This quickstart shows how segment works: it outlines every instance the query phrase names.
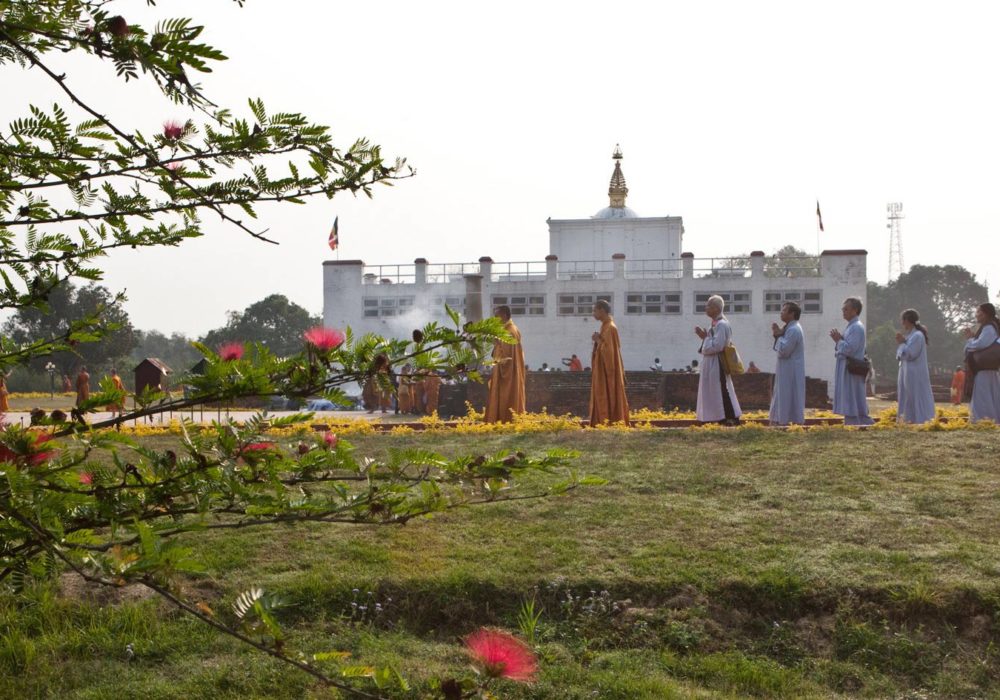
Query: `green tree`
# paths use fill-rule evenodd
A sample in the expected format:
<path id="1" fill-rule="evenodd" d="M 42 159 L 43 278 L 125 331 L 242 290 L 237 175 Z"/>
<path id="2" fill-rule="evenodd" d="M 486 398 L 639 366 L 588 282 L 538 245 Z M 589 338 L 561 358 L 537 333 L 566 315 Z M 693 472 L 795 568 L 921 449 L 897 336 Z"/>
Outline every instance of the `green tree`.
<path id="1" fill-rule="evenodd" d="M 248 306 L 243 312 L 230 312 L 226 326 L 210 331 L 200 340 L 209 347 L 216 348 L 225 342 L 257 342 L 266 345 L 271 351 L 280 356 L 291 354 L 300 350 L 302 334 L 309 328 L 322 325 L 322 318 L 310 315 L 306 309 L 288 300 L 284 295 L 274 294 Z"/>
<path id="2" fill-rule="evenodd" d="M 897 279 L 886 285 L 869 282 L 867 292 L 867 318 L 870 331 L 885 327 L 884 331 L 869 340 L 869 352 L 880 374 L 895 369 L 895 330 L 889 334 L 888 328 L 898 329 L 900 312 L 908 308 L 916 309 L 930 334 L 928 357 L 932 365 L 943 371 L 949 370 L 963 361 L 965 341 L 962 330 L 974 324 L 976 306 L 988 300 L 988 289 L 963 267 L 954 265 L 940 266 L 915 265 Z"/>
<path id="3" fill-rule="evenodd" d="M 123 304 L 105 287 L 94 284 L 79 287 L 65 280 L 48 294 L 47 311 L 31 306 L 21 307 L 3 326 L 2 333 L 15 343 L 26 344 L 39 339 L 57 338 L 65 335 L 70 327 L 94 316 L 101 316 L 108 331 L 92 342 L 77 343 L 46 356 L 31 358 L 27 363 L 27 368 L 37 373 L 44 372 L 44 365 L 51 360 L 57 367 L 59 372 L 73 375 L 80 365 L 86 365 L 92 373 L 106 372 L 126 359 L 136 344 L 135 332 Z"/>
<path id="4" fill-rule="evenodd" d="M 241 425 L 187 426 L 176 450 L 156 450 L 105 428 L 155 413 L 247 396 L 325 396 L 341 401 L 344 385 L 371 378 L 387 387 L 387 374 L 378 372 L 383 356 L 471 379 L 496 341 L 513 342 L 494 318 L 462 326 L 452 312 L 449 328 L 432 322 L 407 341 L 324 331 L 299 340 L 297 351 L 281 358 L 263 344 L 230 348 L 226 358 L 201 345 L 205 373 L 184 378 L 193 395 L 181 400 L 155 394 L 141 397 L 141 409 L 105 422 L 87 423 L 94 410 L 125 398 L 108 381 L 68 417 L 56 412 L 40 421 L 44 432 L 15 425 L 0 427 L 0 583 L 11 593 L 67 568 L 95 585 L 143 584 L 186 613 L 326 683 L 362 697 L 404 684 L 392 671 L 338 667 L 325 646 L 309 657 L 293 651 L 273 614 L 277 600 L 254 587 L 235 598 L 232 614 L 208 614 L 185 600 L 178 579 L 197 569 L 177 537 L 186 532 L 318 522 L 349 525 L 402 524 L 418 516 L 473 505 L 562 493 L 588 481 L 569 470 L 565 451 L 538 458 L 510 452 L 452 458 L 415 451 L 393 452 L 380 459 L 358 458 L 332 435 L 308 436 L 308 413 L 269 421 L 258 415 Z M 254 222 L 259 202 L 298 204 L 312 197 L 330 198 L 341 192 L 372 194 L 373 187 L 413 174 L 402 161 L 384 162 L 379 148 L 360 138 L 343 151 L 332 144 L 328 129 L 292 112 L 269 113 L 259 99 L 249 100 L 249 115 L 237 116 L 207 99 L 192 78 L 226 56 L 198 40 L 204 28 L 187 19 L 165 19 L 149 30 L 108 12 L 106 0 L 1 0 L 0 5 L 0 67 L 21 66 L 49 83 L 65 102 L 46 109 L 33 106 L 0 134 L 0 309 L 51 312 L 71 280 L 100 280 L 97 260 L 111 249 L 175 245 L 203 233 L 201 217 L 207 213 L 260 240 L 272 242 Z M 56 72 L 47 61 L 49 52 L 97 57 L 97 65 L 127 81 L 148 77 L 186 115 L 156 128 L 127 129 L 105 105 L 93 105 L 75 91 L 75 79 L 95 61 L 63 61 L 69 73 Z M 19 340 L 0 336 L 0 371 L 99 341 L 118 328 L 112 304 L 82 318 L 50 327 L 51 333 Z M 303 427 L 302 437 L 274 437 L 267 430 Z M 529 490 L 519 489 L 521 474 L 535 474 Z"/>

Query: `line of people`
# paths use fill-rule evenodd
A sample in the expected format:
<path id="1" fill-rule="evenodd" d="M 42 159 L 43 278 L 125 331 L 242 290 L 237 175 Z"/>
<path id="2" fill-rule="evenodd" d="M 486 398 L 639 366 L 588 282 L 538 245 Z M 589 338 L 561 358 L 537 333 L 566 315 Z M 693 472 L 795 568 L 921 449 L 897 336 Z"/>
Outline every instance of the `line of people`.
<path id="1" fill-rule="evenodd" d="M 724 313 L 725 301 L 717 294 L 706 301 L 705 314 L 712 320 L 708 327 L 695 327 L 702 355 L 696 413 L 699 422 L 716 422 L 728 425 L 738 424 L 742 413 L 733 383 L 731 363 L 736 361 L 732 329 Z M 842 312 L 847 327 L 830 331 L 836 361 L 832 411 L 844 417 L 845 425 L 862 426 L 874 424 L 868 410 L 866 382 L 872 366 L 866 355 L 866 330 L 859 317 L 864 307 L 861 300 L 853 296 L 843 301 Z M 794 302 L 785 302 L 780 311 L 781 324 L 771 324 L 776 362 L 768 422 L 776 426 L 804 424 L 806 396 L 805 337 L 800 323 L 802 308 Z M 915 309 L 906 309 L 900 316 L 901 330 L 896 334 L 898 373 L 898 421 L 917 425 L 934 419 L 936 413 L 927 357 L 929 334 Z M 590 424 L 628 423 L 628 408 L 619 334 L 608 303 L 600 299 L 594 306 L 594 318 L 602 324 L 593 337 Z M 996 308 L 988 303 L 979 306 L 976 315 L 978 329 L 967 329 L 966 355 L 968 368 L 964 380 L 967 393 L 971 393 L 970 410 L 973 421 L 989 419 L 1000 424 L 1000 371 L 988 363 L 978 368 L 968 358 L 989 348 L 1000 356 L 1000 332 Z M 520 334 L 506 305 L 494 310 L 515 343 L 496 343 L 493 354 L 494 365 L 485 416 L 486 422 L 506 422 L 526 410 L 524 358 Z"/>
<path id="2" fill-rule="evenodd" d="M 395 413 L 431 415 L 437 411 L 442 380 L 437 374 L 424 370 L 415 370 L 408 363 L 402 367 L 398 376 L 392 371 L 386 354 L 379 354 L 375 359 L 375 373 L 385 375 L 382 379 L 394 386 L 395 392 L 384 388 L 374 375 L 365 382 L 362 393 L 362 403 L 369 414 L 378 409 L 384 414 L 391 410 Z"/>

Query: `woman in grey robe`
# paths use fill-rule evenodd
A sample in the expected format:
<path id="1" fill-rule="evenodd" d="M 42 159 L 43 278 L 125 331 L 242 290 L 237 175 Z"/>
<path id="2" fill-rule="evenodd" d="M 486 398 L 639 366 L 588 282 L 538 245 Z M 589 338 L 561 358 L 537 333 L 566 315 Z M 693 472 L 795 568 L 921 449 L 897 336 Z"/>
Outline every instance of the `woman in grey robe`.
<path id="1" fill-rule="evenodd" d="M 772 332 L 775 338 L 774 346 L 777 356 L 769 418 L 770 425 L 804 424 L 805 398 L 805 365 L 803 332 L 799 322 L 801 308 L 795 302 L 786 302 L 781 309 L 781 320 L 785 323 L 784 328 L 772 323 Z"/>
<path id="2" fill-rule="evenodd" d="M 970 403 L 970 411 L 973 422 L 988 419 L 1000 424 L 1000 370 L 978 370 L 972 378 L 967 375 L 966 382 L 972 382 L 972 395 Z M 989 303 L 984 303 L 977 308 L 976 317 L 979 327 L 975 333 L 970 329 L 966 330 L 967 341 L 965 348 L 967 353 L 985 349 L 1000 340 L 1000 324 L 995 306 Z"/>
<path id="3" fill-rule="evenodd" d="M 854 296 L 846 299 L 842 308 L 843 317 L 848 324 L 843 333 L 836 329 L 831 330 L 830 335 L 835 344 L 836 365 L 833 404 L 833 412 L 844 416 L 844 425 L 866 426 L 874 423 L 868 412 L 866 392 L 866 377 L 853 374 L 848 371 L 848 358 L 859 361 L 864 360 L 866 351 L 866 330 L 859 317 L 863 309 L 862 301 Z"/>
<path id="4" fill-rule="evenodd" d="M 913 309 L 906 309 L 901 316 L 902 332 L 895 335 L 898 346 L 896 355 L 899 365 L 897 388 L 898 408 L 896 421 L 903 423 L 922 424 L 935 419 L 936 411 L 930 380 L 927 356 L 928 331 L 919 321 L 919 314 Z"/>

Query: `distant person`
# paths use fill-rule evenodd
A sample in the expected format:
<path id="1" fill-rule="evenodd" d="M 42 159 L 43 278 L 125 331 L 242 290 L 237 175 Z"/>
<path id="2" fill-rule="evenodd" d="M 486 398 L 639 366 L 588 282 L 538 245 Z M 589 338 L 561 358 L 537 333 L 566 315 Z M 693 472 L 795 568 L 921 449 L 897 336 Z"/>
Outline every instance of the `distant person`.
<path id="1" fill-rule="evenodd" d="M 593 347 L 590 410 L 590 425 L 595 426 L 606 423 L 622 423 L 628 426 L 629 418 L 629 410 L 625 387 L 625 376 L 621 353 L 620 336 L 611 314 L 611 307 L 606 300 L 599 300 L 594 305 L 593 318 L 601 323 L 600 330 L 592 334 Z"/>
<path id="2" fill-rule="evenodd" d="M 123 395 L 118 402 L 109 405 L 105 408 L 111 412 L 113 418 L 117 412 L 118 416 L 123 414 L 125 410 L 126 397 Z M 113 367 L 110 378 L 114 388 L 117 391 L 125 392 L 125 387 L 122 380 L 116 370 Z"/>
<path id="3" fill-rule="evenodd" d="M 90 384 L 89 386 L 90 377 L 85 366 L 82 365 L 76 379 L 76 405 L 78 408 L 81 404 L 89 399 L 90 391 Z"/>
<path id="4" fill-rule="evenodd" d="M 374 357 L 371 373 L 365 384 L 362 394 L 364 406 L 368 413 L 373 413 L 378 408 L 382 413 L 386 413 L 391 404 L 391 393 L 383 388 L 382 381 L 389 382 L 389 361 L 387 355 L 380 353 Z"/>
<path id="5" fill-rule="evenodd" d="M 952 379 L 950 391 L 950 397 L 953 404 L 958 405 L 962 403 L 965 391 L 965 384 L 966 374 L 963 366 L 959 365 L 955 369 Z"/>
<path id="6" fill-rule="evenodd" d="M 409 414 L 413 409 L 412 372 L 412 366 L 408 363 L 401 368 L 399 379 L 399 383 L 397 391 L 397 404 L 399 412 Z"/>
<path id="7" fill-rule="evenodd" d="M 926 348 L 929 342 L 929 336 L 926 327 L 919 322 L 919 314 L 914 308 L 902 311 L 901 318 L 902 332 L 896 332 L 896 341 L 898 345 L 896 356 L 899 363 L 897 386 L 898 409 L 897 414 L 897 421 L 902 423 L 921 424 L 934 420 L 936 413 L 933 392 L 931 386 Z"/>
<path id="8" fill-rule="evenodd" d="M 652 366 L 649 367 L 651 371 L 659 372 L 663 372 L 663 367 L 660 361 L 660 358 L 656 357 L 658 358 L 654 358 L 654 362 Z"/>
<path id="9" fill-rule="evenodd" d="M 494 346 L 492 357 L 494 365 L 489 381 L 488 396 L 484 419 L 488 423 L 511 422 L 515 414 L 524 413 L 526 409 L 525 371 L 523 348 L 520 331 L 511 319 L 510 308 L 504 304 L 496 308 L 494 314 L 504 325 L 504 330 L 515 340 L 513 344 L 497 341 Z M 542 364 L 543 372 L 548 365 Z"/>
<path id="10" fill-rule="evenodd" d="M 62 393 L 73 393 L 73 383 L 68 374 L 63 373 L 62 378 Z"/>
<path id="11" fill-rule="evenodd" d="M 425 403 L 424 410 L 427 415 L 432 415 L 437 412 L 439 404 L 440 387 L 442 382 L 440 376 L 435 373 L 428 373 L 423 382 L 425 399 Z"/>
<path id="12" fill-rule="evenodd" d="M 6 373 L 0 372 L 0 414 L 5 414 L 9 412 L 9 392 L 7 383 L 10 373 Z"/>
<path id="13" fill-rule="evenodd" d="M 777 354 L 776 366 L 770 407 L 769 420 L 771 425 L 805 424 L 805 357 L 804 334 L 800 325 L 801 309 L 796 302 L 787 302 L 781 307 L 780 316 L 783 326 L 773 323 L 771 327 L 774 338 L 773 347 Z"/>
<path id="14" fill-rule="evenodd" d="M 755 361 L 750 361 L 745 373 L 751 374 L 755 374 L 761 372 L 760 368 L 753 362 Z"/>
<path id="15" fill-rule="evenodd" d="M 696 359 L 692 361 L 690 367 L 690 371 L 696 374 L 700 373 L 699 361 Z"/>
<path id="16" fill-rule="evenodd" d="M 541 366 L 540 371 L 545 372 L 547 372 L 552 371 L 551 370 L 547 364 L 547 363 L 543 362 Z"/>
<path id="17" fill-rule="evenodd" d="M 844 416 L 844 425 L 870 426 L 875 422 L 869 417 L 866 393 L 866 377 L 871 368 L 870 362 L 866 361 L 866 330 L 859 318 L 864 306 L 859 298 L 849 297 L 844 302 L 842 309 L 843 318 L 847 321 L 847 326 L 842 334 L 837 328 L 830 331 L 830 337 L 834 340 L 836 361 L 833 412 Z"/>
<path id="18" fill-rule="evenodd" d="M 970 373 L 966 380 L 971 384 L 970 414 L 973 421 L 988 419 L 1000 424 L 1000 371 L 981 369 Z M 974 332 L 970 329 L 966 329 L 967 342 L 965 346 L 966 353 L 981 351 L 1000 341 L 1000 324 L 995 306 L 989 303 L 984 303 L 977 308 L 976 319 L 979 324 L 978 330 Z"/>
<path id="19" fill-rule="evenodd" d="M 720 358 L 732 337 L 731 327 L 724 315 L 724 300 L 719 295 L 712 295 L 706 303 L 705 314 L 713 320 L 709 328 L 695 327 L 695 333 L 703 341 L 699 351 L 702 355 L 702 366 L 700 374 L 696 411 L 698 422 L 716 422 L 728 425 L 737 425 L 742 413 L 731 378 L 728 374 Z"/>
<path id="20" fill-rule="evenodd" d="M 569 372 L 578 372 L 583 370 L 583 364 L 575 353 L 569 358 L 562 358 L 562 364 L 567 366 Z"/>

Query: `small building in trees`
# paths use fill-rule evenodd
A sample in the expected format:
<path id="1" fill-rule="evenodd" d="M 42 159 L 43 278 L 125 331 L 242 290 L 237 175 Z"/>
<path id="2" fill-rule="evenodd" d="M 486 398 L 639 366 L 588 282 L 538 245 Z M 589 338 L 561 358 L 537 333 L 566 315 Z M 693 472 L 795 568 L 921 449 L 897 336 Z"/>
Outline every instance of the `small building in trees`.
<path id="1" fill-rule="evenodd" d="M 134 371 L 135 377 L 135 395 L 141 395 L 147 388 L 153 391 L 168 391 L 167 377 L 173 372 L 170 368 L 158 358 L 146 358 L 136 366 Z"/>

